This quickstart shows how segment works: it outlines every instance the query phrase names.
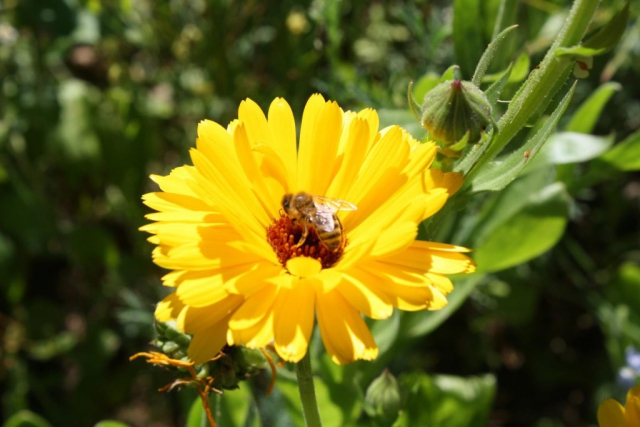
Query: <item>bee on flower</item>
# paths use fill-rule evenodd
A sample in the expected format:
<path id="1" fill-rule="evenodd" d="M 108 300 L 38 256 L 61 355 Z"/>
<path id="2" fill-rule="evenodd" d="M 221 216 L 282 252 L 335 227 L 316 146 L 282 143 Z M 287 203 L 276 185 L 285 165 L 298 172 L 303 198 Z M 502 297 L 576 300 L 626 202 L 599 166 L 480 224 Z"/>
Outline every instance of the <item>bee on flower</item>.
<path id="1" fill-rule="evenodd" d="M 187 356 L 197 364 L 213 358 L 224 345 L 244 345 L 252 349 L 272 345 L 284 361 L 298 362 L 305 356 L 316 317 L 325 348 L 335 362 L 341 364 L 360 359 L 372 360 L 379 352 L 362 315 L 375 319 L 389 318 L 395 308 L 407 311 L 436 310 L 447 305 L 446 295 L 454 289 L 447 274 L 470 273 L 476 268 L 464 247 L 416 240 L 419 224 L 437 212 L 463 183 L 462 175 L 429 168 L 436 155 L 435 143 L 420 143 L 399 126 L 380 129 L 378 115 L 374 110 L 347 111 L 315 94 L 306 102 L 298 139 L 293 113 L 284 99 L 274 99 L 266 115 L 254 101 L 241 102 L 237 119 L 225 127 L 209 120 L 199 123 L 196 147 L 190 152 L 193 165 L 178 167 L 166 176 L 151 176 L 162 190 L 144 195 L 144 202 L 155 211 L 146 217 L 153 222 L 140 228 L 151 234 L 154 263 L 171 271 L 163 277 L 163 284 L 174 291 L 156 307 L 156 319 L 161 322 L 174 320 L 180 332 L 192 335 Z"/>

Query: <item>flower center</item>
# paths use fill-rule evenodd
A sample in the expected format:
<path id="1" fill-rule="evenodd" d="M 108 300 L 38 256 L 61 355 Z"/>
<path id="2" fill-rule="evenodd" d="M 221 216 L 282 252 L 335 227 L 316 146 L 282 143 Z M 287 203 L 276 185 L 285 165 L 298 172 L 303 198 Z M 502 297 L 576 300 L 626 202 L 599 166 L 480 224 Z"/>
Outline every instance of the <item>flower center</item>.
<path id="1" fill-rule="evenodd" d="M 346 243 L 340 246 L 334 250 L 330 250 L 318 235 L 314 225 L 310 223 L 307 223 L 308 235 L 303 239 L 305 224 L 300 221 L 294 220 L 282 212 L 280 217 L 272 224 L 267 229 L 267 240 L 273 248 L 281 264 L 286 267 L 286 264 L 289 259 L 303 256 L 313 258 L 319 261 L 323 268 L 329 268 L 335 264 L 341 257 Z"/>

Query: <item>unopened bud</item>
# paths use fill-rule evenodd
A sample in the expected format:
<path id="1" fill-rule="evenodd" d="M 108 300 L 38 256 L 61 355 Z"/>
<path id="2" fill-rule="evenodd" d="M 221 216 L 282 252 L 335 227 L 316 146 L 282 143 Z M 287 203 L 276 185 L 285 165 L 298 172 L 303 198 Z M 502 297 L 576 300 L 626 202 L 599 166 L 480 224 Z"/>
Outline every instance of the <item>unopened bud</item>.
<path id="1" fill-rule="evenodd" d="M 386 425 L 391 425 L 397 419 L 401 406 L 402 399 L 400 389 L 396 379 L 387 369 L 382 374 L 371 383 L 366 392 L 365 401 L 365 408 L 368 415 Z"/>
<path id="2" fill-rule="evenodd" d="M 481 134 L 489 124 L 493 123 L 492 114 L 492 107 L 483 91 L 472 83 L 458 79 L 447 81 L 436 86 L 426 94 L 422 106 L 422 116 L 421 120 L 423 127 L 429 131 L 431 137 L 441 141 L 446 148 L 459 141 L 469 132 L 468 142 L 473 144 L 480 140 Z"/>

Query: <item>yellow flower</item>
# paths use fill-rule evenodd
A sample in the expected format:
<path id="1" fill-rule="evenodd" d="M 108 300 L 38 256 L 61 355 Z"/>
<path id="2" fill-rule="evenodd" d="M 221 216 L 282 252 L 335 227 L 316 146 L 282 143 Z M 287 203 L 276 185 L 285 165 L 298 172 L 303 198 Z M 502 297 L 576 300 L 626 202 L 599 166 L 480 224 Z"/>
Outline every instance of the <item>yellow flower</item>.
<path id="1" fill-rule="evenodd" d="M 626 403 L 625 407 L 615 400 L 610 398 L 605 400 L 598 408 L 598 422 L 600 427 L 636 427 L 640 426 L 640 386 L 636 386 L 628 391 Z"/>
<path id="2" fill-rule="evenodd" d="M 153 235 L 148 240 L 157 246 L 153 252 L 154 263 L 173 271 L 163 277 L 163 284 L 176 289 L 158 305 L 155 315 L 159 321 L 176 320 L 180 330 L 193 335 L 188 356 L 199 364 L 214 356 L 225 343 L 260 348 L 272 343 L 283 360 L 298 362 L 306 353 L 316 315 L 326 350 L 337 364 L 377 357 L 378 349 L 361 315 L 380 320 L 391 316 L 394 307 L 409 311 L 443 308 L 453 283 L 444 275 L 471 272 L 476 268 L 463 247 L 415 240 L 420 222 L 436 213 L 462 184 L 462 175 L 429 168 L 437 149 L 432 142 L 421 144 L 400 127 L 393 126 L 380 130 L 376 111 L 344 112 L 335 102 L 326 102 L 320 94 L 310 97 L 303 114 L 298 149 L 294 116 L 285 99 L 274 99 L 266 117 L 258 105 L 249 99 L 240 104 L 238 118 L 225 128 L 209 120 L 198 124 L 197 148 L 190 151 L 193 166 L 176 167 L 168 176 L 151 176 L 163 191 L 144 195 L 145 204 L 157 211 L 146 216 L 154 222 L 141 228 Z M 291 220 L 282 207 L 283 196 L 300 192 L 345 201 L 357 206 L 357 210 L 336 212 L 344 237 L 339 248 L 330 250 L 307 217 Z"/>

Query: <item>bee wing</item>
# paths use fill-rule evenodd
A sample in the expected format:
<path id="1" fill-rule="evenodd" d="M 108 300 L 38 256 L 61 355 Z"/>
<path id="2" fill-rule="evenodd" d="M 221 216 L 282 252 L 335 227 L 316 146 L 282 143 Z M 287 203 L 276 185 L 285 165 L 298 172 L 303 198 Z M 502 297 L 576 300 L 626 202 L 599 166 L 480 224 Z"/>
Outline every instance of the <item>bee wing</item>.
<path id="1" fill-rule="evenodd" d="M 357 210 L 357 207 L 353 204 L 349 202 L 342 200 L 334 198 L 318 196 L 313 196 L 313 200 L 315 205 L 318 210 L 321 206 L 329 208 L 333 213 L 340 211 L 350 211 Z"/>
<path id="2" fill-rule="evenodd" d="M 335 228 L 334 213 L 331 209 L 324 205 L 316 206 L 316 210 L 310 217 L 311 222 L 318 228 L 324 231 L 329 232 Z"/>

